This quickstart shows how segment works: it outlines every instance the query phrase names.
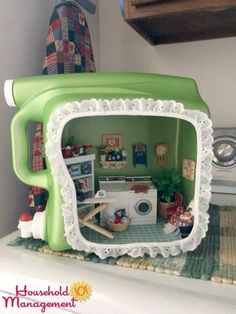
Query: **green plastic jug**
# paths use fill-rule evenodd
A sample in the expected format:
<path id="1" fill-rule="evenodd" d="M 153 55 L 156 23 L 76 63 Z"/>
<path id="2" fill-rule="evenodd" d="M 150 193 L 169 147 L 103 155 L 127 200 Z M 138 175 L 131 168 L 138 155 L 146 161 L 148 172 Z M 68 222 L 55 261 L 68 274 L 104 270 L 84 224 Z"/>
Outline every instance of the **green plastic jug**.
<path id="1" fill-rule="evenodd" d="M 8 105 L 17 107 L 18 111 L 14 116 L 11 126 L 11 133 L 13 164 L 14 170 L 19 179 L 26 184 L 43 188 L 50 192 L 45 212 L 35 214 L 34 220 L 30 226 L 35 237 L 44 239 L 52 250 L 60 251 L 70 248 L 95 253 L 102 258 L 109 256 L 115 257 L 124 254 L 128 254 L 134 257 L 141 256 L 146 253 L 153 257 L 158 254 L 169 255 L 175 255 L 182 251 L 193 250 L 205 235 L 207 230 L 208 218 L 207 212 L 210 198 L 211 164 L 212 160 L 212 126 L 207 105 L 200 96 L 195 81 L 189 78 L 153 74 L 131 73 L 82 73 L 78 74 L 70 74 L 28 77 L 5 81 L 5 97 Z M 138 242 L 129 242 L 129 240 L 123 242 L 109 241 L 105 238 L 103 243 L 92 242 L 83 237 L 78 219 L 75 188 L 64 161 L 61 151 L 61 139 L 65 125 L 73 119 L 95 118 L 101 117 L 109 121 L 110 117 L 130 117 L 134 120 L 140 117 L 146 117 L 154 119 L 154 123 L 161 125 L 163 140 L 170 137 L 173 144 L 173 167 L 178 168 L 182 171 L 182 158 L 189 158 L 195 161 L 195 172 L 192 180 L 183 177 L 183 187 L 187 202 L 192 201 L 194 220 L 193 229 L 187 238 L 170 241 L 148 242 L 144 239 Z M 29 148 L 27 126 L 32 121 L 43 122 L 44 132 L 43 136 L 46 153 L 46 161 L 47 169 L 40 171 L 33 171 L 29 165 Z M 175 125 L 175 132 L 170 134 L 170 124 L 172 120 Z M 155 134 L 150 134 L 150 141 L 155 141 Z M 141 127 L 133 132 L 143 132 Z"/>

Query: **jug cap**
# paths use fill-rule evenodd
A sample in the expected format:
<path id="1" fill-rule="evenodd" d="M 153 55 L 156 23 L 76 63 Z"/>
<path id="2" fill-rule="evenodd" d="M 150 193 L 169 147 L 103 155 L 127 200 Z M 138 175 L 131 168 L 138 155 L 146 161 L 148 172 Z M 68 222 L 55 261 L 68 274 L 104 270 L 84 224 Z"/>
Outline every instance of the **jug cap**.
<path id="1" fill-rule="evenodd" d="M 4 91 L 5 99 L 8 105 L 8 106 L 12 107 L 16 107 L 16 104 L 13 97 L 13 84 L 14 80 L 6 80 L 4 84 Z"/>

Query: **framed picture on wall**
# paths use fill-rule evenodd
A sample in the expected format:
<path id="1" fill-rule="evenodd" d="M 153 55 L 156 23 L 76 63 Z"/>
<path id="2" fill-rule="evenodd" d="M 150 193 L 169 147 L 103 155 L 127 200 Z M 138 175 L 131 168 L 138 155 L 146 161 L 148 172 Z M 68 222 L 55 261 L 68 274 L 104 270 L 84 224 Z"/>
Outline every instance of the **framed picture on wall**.
<path id="1" fill-rule="evenodd" d="M 142 143 L 137 143 L 139 144 L 133 144 L 133 160 L 134 166 L 135 168 L 137 164 L 143 164 L 147 166 L 147 145 Z"/>
<path id="2" fill-rule="evenodd" d="M 102 145 L 107 148 L 112 149 L 121 149 L 122 147 L 122 139 L 121 135 L 117 134 L 105 134 L 107 135 L 103 135 L 102 140 Z"/>
<path id="3" fill-rule="evenodd" d="M 193 160 L 188 159 L 184 159 L 183 162 L 183 167 L 182 176 L 187 179 L 191 181 L 194 181 L 195 177 L 195 172 L 196 162 Z"/>

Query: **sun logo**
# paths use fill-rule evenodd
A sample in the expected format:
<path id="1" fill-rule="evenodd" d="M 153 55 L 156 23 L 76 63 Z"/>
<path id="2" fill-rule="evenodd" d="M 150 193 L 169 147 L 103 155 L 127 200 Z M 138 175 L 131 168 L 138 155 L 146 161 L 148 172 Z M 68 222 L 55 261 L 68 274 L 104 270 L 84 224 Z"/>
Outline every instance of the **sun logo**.
<path id="1" fill-rule="evenodd" d="M 92 293 L 92 289 L 90 284 L 86 282 L 82 281 L 78 281 L 78 282 L 73 283 L 70 288 L 70 295 L 76 300 L 81 302 L 83 301 L 87 301 L 90 297 Z"/>

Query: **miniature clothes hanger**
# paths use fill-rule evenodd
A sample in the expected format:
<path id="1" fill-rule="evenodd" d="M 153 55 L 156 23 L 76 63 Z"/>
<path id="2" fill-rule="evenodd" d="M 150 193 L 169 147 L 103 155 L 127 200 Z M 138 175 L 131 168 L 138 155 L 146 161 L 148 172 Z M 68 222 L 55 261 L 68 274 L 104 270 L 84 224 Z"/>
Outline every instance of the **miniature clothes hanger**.
<path id="1" fill-rule="evenodd" d="M 89 0 L 55 0 L 55 5 L 63 4 L 64 2 L 68 2 L 68 1 L 72 2 L 77 5 L 79 5 L 84 9 L 91 14 L 95 14 L 96 10 L 96 5 L 92 2 Z"/>

